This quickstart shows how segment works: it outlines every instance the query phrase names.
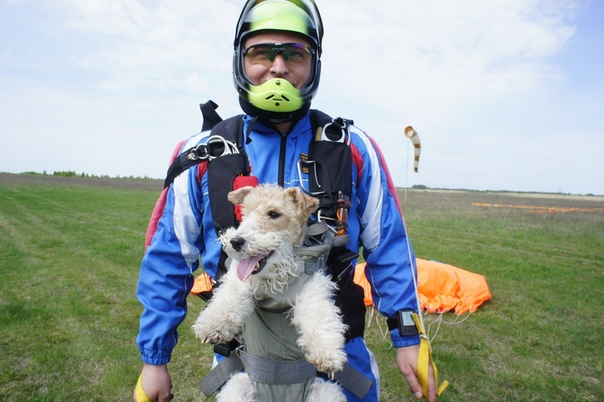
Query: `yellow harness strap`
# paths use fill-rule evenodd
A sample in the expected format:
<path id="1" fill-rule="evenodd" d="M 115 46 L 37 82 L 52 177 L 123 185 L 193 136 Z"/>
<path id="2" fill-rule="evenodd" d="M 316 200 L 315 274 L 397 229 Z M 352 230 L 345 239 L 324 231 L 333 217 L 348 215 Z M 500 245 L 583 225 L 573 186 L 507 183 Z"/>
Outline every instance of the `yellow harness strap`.
<path id="1" fill-rule="evenodd" d="M 412 313 L 412 317 L 420 334 L 420 345 L 417 369 L 419 379 L 422 389 L 422 394 L 424 398 L 428 398 L 428 389 L 429 367 L 431 363 L 435 381 L 438 387 L 438 370 L 432 358 L 432 354 L 429 340 L 421 323 L 419 317 L 416 313 Z M 437 395 L 440 396 L 450 384 L 445 379 L 438 389 Z"/>
<path id="2" fill-rule="evenodd" d="M 153 402 L 145 392 L 142 386 L 142 374 L 141 374 L 138 379 L 137 384 L 135 389 L 135 393 L 137 402 Z"/>

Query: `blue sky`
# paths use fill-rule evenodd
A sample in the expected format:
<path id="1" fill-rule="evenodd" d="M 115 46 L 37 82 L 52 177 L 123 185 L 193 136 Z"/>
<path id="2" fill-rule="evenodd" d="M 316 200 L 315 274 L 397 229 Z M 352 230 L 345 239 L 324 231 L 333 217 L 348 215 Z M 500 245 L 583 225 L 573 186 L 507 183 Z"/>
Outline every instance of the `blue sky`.
<path id="1" fill-rule="evenodd" d="M 384 0 L 377 2 L 354 0 L 317 0 L 325 25 L 322 84 L 312 105 L 330 114 L 349 118 L 379 142 L 397 186 L 420 184 L 442 188 L 604 194 L 604 2 L 595 0 Z M 178 141 L 197 133 L 202 125 L 198 104 L 211 98 L 218 103 L 223 118 L 240 112 L 231 77 L 232 35 L 243 0 L 0 0 L 0 171 L 73 171 L 100 175 L 164 177 L 171 152 Z M 411 124 L 421 136 L 422 152 L 418 174 L 412 171 L 412 151 L 402 129 Z"/>

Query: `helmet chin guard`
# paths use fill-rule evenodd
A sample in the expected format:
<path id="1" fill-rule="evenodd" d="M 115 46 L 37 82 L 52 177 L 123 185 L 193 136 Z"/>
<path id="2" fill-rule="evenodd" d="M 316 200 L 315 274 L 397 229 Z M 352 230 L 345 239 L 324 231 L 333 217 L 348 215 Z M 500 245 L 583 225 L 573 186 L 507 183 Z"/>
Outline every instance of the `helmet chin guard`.
<path id="1" fill-rule="evenodd" d="M 285 79 L 279 78 L 274 78 L 258 86 L 251 86 L 248 91 L 248 101 L 260 109 L 272 112 L 293 112 L 300 109 L 304 105 L 304 100 L 300 95 L 300 91 Z"/>
<path id="2" fill-rule="evenodd" d="M 320 60 L 323 31 L 322 21 L 314 0 L 248 0 L 242 11 L 238 22 L 234 44 L 233 69 L 233 77 L 235 86 L 239 94 L 242 108 L 249 115 L 273 122 L 281 122 L 292 121 L 301 117 L 309 109 L 310 104 L 318 89 L 321 64 Z M 246 39 L 254 34 L 268 31 L 287 32 L 304 37 L 310 44 L 313 49 L 313 56 L 309 80 L 299 89 L 283 78 L 275 78 L 256 86 L 251 81 L 246 75 L 243 51 Z"/>

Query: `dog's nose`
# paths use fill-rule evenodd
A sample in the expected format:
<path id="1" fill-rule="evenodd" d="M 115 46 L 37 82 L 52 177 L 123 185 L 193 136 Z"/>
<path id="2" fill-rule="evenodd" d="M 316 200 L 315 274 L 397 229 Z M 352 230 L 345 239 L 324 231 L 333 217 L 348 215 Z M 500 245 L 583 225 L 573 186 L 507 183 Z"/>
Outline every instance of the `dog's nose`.
<path id="1" fill-rule="evenodd" d="M 239 252 L 244 244 L 245 244 L 245 239 L 239 236 L 232 238 L 230 241 L 231 244 L 234 249 Z"/>

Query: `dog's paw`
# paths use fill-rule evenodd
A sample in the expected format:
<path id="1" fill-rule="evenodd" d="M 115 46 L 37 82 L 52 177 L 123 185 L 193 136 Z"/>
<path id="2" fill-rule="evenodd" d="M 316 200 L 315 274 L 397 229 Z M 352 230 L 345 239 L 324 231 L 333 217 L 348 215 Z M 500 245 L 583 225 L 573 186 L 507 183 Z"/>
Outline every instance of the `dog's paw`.
<path id="1" fill-rule="evenodd" d="M 236 334 L 236 331 L 229 331 L 227 327 L 214 325 L 217 323 L 211 323 L 206 320 L 200 321 L 199 319 L 192 327 L 194 334 L 195 332 L 196 337 L 200 339 L 202 343 L 206 343 L 215 344 L 228 342 L 233 339 Z"/>
<path id="2" fill-rule="evenodd" d="M 333 377 L 334 373 L 342 370 L 347 360 L 346 353 L 341 349 L 325 351 L 319 353 L 306 353 L 305 358 L 316 367 L 319 372 L 327 373 L 331 377 Z"/>
<path id="3" fill-rule="evenodd" d="M 232 338 L 232 337 L 228 338 L 220 335 L 221 334 L 215 333 L 214 334 L 210 334 L 202 338 L 200 338 L 202 342 L 203 343 L 216 344 L 225 343 L 229 342 Z"/>

